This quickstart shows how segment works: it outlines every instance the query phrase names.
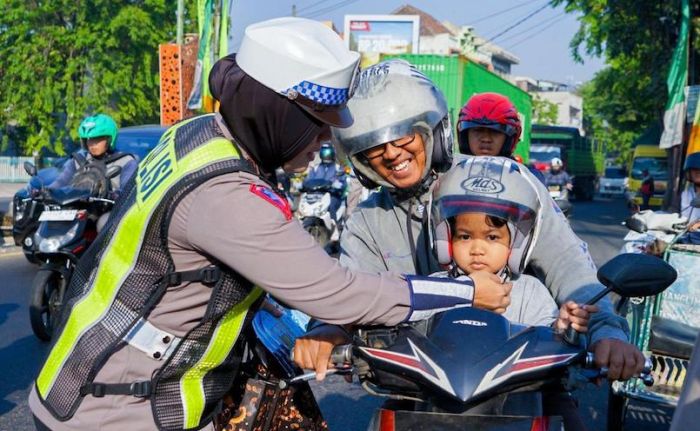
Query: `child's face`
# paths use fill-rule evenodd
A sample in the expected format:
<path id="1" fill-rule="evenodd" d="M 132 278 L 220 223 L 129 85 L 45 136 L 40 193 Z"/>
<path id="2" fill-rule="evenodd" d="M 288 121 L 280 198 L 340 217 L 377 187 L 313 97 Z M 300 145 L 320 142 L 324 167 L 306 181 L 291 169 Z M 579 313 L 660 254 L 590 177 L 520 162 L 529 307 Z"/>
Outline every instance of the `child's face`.
<path id="1" fill-rule="evenodd" d="M 506 140 L 506 135 L 499 131 L 485 127 L 476 127 L 474 128 L 468 129 L 468 143 L 470 151 L 477 156 L 498 156 L 501 152 Z"/>
<path id="2" fill-rule="evenodd" d="M 499 227 L 490 226 L 485 215 L 481 213 L 465 213 L 457 216 L 455 222 L 455 228 L 452 234 L 452 249 L 454 262 L 467 274 L 476 271 L 487 271 L 495 274 L 506 266 L 510 252 L 510 234 L 506 225 Z"/>

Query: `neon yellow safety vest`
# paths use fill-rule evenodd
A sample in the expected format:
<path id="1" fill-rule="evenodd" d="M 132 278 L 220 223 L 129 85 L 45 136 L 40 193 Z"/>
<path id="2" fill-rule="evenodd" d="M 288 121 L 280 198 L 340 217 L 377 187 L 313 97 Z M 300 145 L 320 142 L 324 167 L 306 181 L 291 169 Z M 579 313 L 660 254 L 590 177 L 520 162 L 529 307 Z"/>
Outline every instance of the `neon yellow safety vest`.
<path id="1" fill-rule="evenodd" d="M 36 381 L 36 390 L 47 409 L 60 421 L 71 419 L 85 395 L 100 396 L 118 394 L 149 397 L 156 423 L 161 430 L 196 429 L 209 422 L 216 407 L 234 379 L 239 358 L 239 335 L 252 316 L 251 310 L 262 294 L 261 290 L 225 267 L 206 272 L 199 278 L 183 273 L 174 273 L 174 265 L 167 246 L 167 230 L 176 204 L 193 189 L 215 176 L 238 171 L 253 172 L 250 164 L 241 158 L 233 144 L 222 136 L 216 127 L 213 115 L 205 115 L 179 124 L 167 130 L 159 143 L 139 165 L 137 173 L 124 187 L 120 201 L 114 209 L 108 223 L 76 268 L 66 295 L 65 304 L 52 349 Z M 201 281 L 212 286 L 209 305 L 199 325 L 182 338 L 150 381 L 121 384 L 93 382 L 94 378 L 107 359 L 127 342 L 160 300 L 168 286 L 177 285 L 184 281 Z"/>

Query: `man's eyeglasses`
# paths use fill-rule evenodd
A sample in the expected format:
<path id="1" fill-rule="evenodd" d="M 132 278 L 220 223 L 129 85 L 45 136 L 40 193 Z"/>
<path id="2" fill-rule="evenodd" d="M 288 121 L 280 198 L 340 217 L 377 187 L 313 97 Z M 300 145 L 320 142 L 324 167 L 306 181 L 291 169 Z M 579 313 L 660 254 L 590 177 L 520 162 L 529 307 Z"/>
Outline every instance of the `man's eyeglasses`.
<path id="1" fill-rule="evenodd" d="M 416 137 L 415 133 L 398 139 L 393 141 L 390 141 L 384 144 L 373 147 L 364 151 L 363 154 L 367 159 L 374 159 L 383 156 L 385 152 L 388 145 L 391 145 L 396 148 L 401 148 L 410 144 L 414 142 Z"/>

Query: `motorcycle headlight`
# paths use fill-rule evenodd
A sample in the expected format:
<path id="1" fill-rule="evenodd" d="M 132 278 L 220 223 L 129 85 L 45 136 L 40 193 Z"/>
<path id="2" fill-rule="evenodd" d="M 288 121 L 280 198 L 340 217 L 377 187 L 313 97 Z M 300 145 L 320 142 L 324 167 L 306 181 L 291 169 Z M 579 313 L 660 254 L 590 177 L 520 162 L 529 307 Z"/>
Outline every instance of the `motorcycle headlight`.
<path id="1" fill-rule="evenodd" d="M 47 253 L 52 253 L 56 252 L 63 246 L 67 244 L 72 241 L 75 237 L 78 229 L 79 224 L 75 223 L 64 235 L 50 237 L 48 238 L 42 238 L 39 244 L 39 248 L 40 252 Z"/>

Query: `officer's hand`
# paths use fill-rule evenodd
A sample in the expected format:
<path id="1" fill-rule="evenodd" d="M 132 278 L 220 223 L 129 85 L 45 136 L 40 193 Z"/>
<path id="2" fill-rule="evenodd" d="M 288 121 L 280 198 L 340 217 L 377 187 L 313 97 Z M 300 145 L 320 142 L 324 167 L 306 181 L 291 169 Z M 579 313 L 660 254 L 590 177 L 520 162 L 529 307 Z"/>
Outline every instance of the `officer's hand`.
<path id="1" fill-rule="evenodd" d="M 330 364 L 330 360 L 333 347 L 337 345 L 346 344 L 352 342 L 346 331 L 337 326 L 328 324 L 319 326 L 306 333 L 304 336 L 297 339 L 295 344 L 293 353 L 295 362 L 301 369 L 312 369 L 316 371 L 316 378 L 319 382 L 324 379 L 327 370 Z"/>
<path id="2" fill-rule="evenodd" d="M 607 377 L 609 381 L 618 380 L 627 380 L 642 371 L 646 359 L 636 346 L 620 340 L 614 339 L 603 339 L 594 343 L 589 349 L 594 353 L 596 366 L 601 367 L 608 367 L 608 373 Z"/>
<path id="3" fill-rule="evenodd" d="M 512 283 L 505 283 L 496 275 L 486 271 L 479 271 L 468 274 L 474 283 L 474 297 L 473 306 L 502 314 L 511 303 L 510 292 L 512 288 Z"/>

